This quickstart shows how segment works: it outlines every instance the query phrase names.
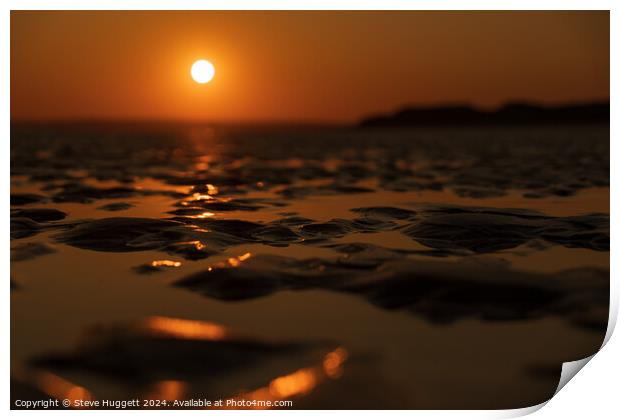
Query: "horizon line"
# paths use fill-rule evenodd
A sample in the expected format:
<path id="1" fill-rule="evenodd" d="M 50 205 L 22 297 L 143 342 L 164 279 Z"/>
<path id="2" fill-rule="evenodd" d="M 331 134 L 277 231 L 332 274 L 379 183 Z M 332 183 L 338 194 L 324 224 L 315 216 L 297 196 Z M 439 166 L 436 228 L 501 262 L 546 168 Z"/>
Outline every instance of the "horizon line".
<path id="1" fill-rule="evenodd" d="M 33 118 L 16 118 L 10 117 L 10 124 L 29 124 L 33 125 L 58 124 L 172 124 L 188 124 L 222 126 L 274 126 L 341 127 L 348 127 L 355 126 L 365 119 L 379 115 L 383 115 L 408 109 L 438 109 L 456 107 L 467 107 L 480 112 L 492 113 L 512 105 L 526 105 L 544 108 L 562 108 L 562 107 L 610 104 L 610 98 L 605 99 L 566 101 L 555 103 L 518 99 L 507 101 L 495 106 L 482 106 L 462 101 L 458 101 L 418 104 L 406 104 L 393 108 L 389 111 L 376 111 L 351 120 L 347 119 L 339 120 L 311 119 L 256 119 L 246 120 L 195 118 L 158 117 L 71 117 Z"/>

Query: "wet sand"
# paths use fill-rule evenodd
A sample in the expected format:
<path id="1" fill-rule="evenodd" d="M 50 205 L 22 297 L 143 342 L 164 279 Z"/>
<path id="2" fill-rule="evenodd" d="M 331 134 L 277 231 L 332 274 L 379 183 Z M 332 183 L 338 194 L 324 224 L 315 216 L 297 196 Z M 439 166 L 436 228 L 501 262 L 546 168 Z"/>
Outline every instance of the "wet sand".
<path id="1" fill-rule="evenodd" d="M 554 394 L 563 362 L 586 357 L 599 349 L 606 330 L 609 287 L 609 129 L 602 126 L 514 128 L 396 130 L 212 128 L 196 126 L 79 126 L 45 127 L 21 126 L 13 129 L 11 141 L 11 339 L 12 399 L 33 395 L 128 399 L 133 397 L 293 400 L 293 408 L 518 408 L 540 403 Z"/>

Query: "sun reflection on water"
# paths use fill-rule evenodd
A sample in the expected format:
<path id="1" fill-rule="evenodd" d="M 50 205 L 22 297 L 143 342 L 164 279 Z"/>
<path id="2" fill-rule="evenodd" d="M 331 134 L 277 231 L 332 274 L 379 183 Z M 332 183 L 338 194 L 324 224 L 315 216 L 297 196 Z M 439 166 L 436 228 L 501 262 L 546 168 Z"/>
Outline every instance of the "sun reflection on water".
<path id="1" fill-rule="evenodd" d="M 323 362 L 323 367 L 325 374 L 331 378 L 337 378 L 341 376 L 343 372 L 342 366 L 348 357 L 348 353 L 343 347 L 339 347 L 325 356 Z"/>
<path id="2" fill-rule="evenodd" d="M 242 263 L 252 257 L 252 253 L 248 252 L 236 257 L 231 257 L 223 261 L 217 262 L 207 267 L 207 271 L 212 271 L 217 268 L 239 267 Z"/>
<path id="3" fill-rule="evenodd" d="M 195 249 L 199 251 L 205 249 L 206 247 L 207 246 L 200 241 L 198 240 L 194 240 L 196 241 L 180 242 L 176 244 L 179 245 L 190 245 L 194 247 Z"/>
<path id="4" fill-rule="evenodd" d="M 155 382 L 150 390 L 143 398 L 147 399 L 172 401 L 173 400 L 180 400 L 184 398 L 187 392 L 187 384 L 185 381 L 173 380 L 164 380 Z"/>
<path id="5" fill-rule="evenodd" d="M 209 212 L 204 212 L 202 213 L 192 217 L 199 218 L 207 218 L 215 216 L 215 213 Z"/>
<path id="6" fill-rule="evenodd" d="M 269 392 L 274 398 L 279 399 L 288 398 L 297 395 L 302 395 L 308 393 L 317 386 L 319 376 L 315 368 L 304 368 L 284 376 L 279 377 L 270 382 L 269 387 L 268 385 Z"/>
<path id="7" fill-rule="evenodd" d="M 204 321 L 189 320 L 156 316 L 151 317 L 144 321 L 143 326 L 148 332 L 160 335 L 182 339 L 217 341 L 224 339 L 229 336 L 225 327 L 217 324 Z"/>
<path id="8" fill-rule="evenodd" d="M 234 401 L 252 400 L 261 401 L 276 401 L 306 395 L 313 391 L 316 387 L 327 379 L 337 379 L 343 374 L 343 365 L 348 358 L 348 352 L 343 347 L 339 347 L 325 355 L 320 365 L 303 368 L 286 375 L 280 376 L 270 381 L 268 385 L 249 392 L 243 393 L 231 398 Z M 265 405 L 258 405 L 249 407 L 253 409 L 270 409 Z"/>
<path id="9" fill-rule="evenodd" d="M 211 195 L 198 192 L 192 194 L 192 199 L 195 201 L 207 200 L 211 200 L 215 197 L 213 197 Z M 183 202 L 183 204 L 187 203 L 188 202 Z"/>
<path id="10" fill-rule="evenodd" d="M 246 253 L 237 257 L 233 257 L 229 258 L 228 259 L 227 261 L 230 266 L 235 267 L 239 266 L 242 262 L 250 258 L 252 254 L 249 252 Z"/>
<path id="11" fill-rule="evenodd" d="M 183 264 L 181 262 L 169 260 L 153 260 L 150 265 L 153 267 L 179 267 Z"/>
<path id="12" fill-rule="evenodd" d="M 46 394 L 54 398 L 61 400 L 69 400 L 70 407 L 73 406 L 75 400 L 88 401 L 94 400 L 92 394 L 85 388 L 75 384 L 55 374 L 48 372 L 41 372 L 36 378 L 36 383 L 39 389 Z"/>
<path id="13" fill-rule="evenodd" d="M 313 366 L 306 367 L 272 379 L 267 385 L 251 391 L 238 394 L 232 397 L 226 398 L 227 403 L 221 408 L 226 409 L 244 408 L 257 409 L 267 409 L 272 408 L 266 404 L 242 405 L 236 404 L 243 401 L 254 401 L 266 403 L 295 398 L 309 394 L 325 381 L 339 378 L 343 373 L 343 366 L 348 358 L 348 351 L 341 346 L 324 355 L 321 362 Z M 210 322 L 161 317 L 150 317 L 141 326 L 150 332 L 180 339 L 203 340 L 215 341 L 223 339 L 228 335 L 224 327 Z M 77 408 L 91 408 L 83 406 L 74 406 L 74 401 L 95 401 L 94 397 L 89 390 L 55 374 L 48 372 L 42 372 L 35 377 L 35 383 L 41 391 L 54 398 L 70 400 L 70 407 Z M 171 379 L 166 379 L 153 382 L 141 398 L 171 401 L 191 398 L 190 383 L 181 380 Z"/>
<path id="14" fill-rule="evenodd" d="M 206 184 L 205 186 L 207 189 L 207 193 L 212 196 L 215 195 L 216 195 L 219 193 L 219 189 L 215 186 L 211 184 Z"/>

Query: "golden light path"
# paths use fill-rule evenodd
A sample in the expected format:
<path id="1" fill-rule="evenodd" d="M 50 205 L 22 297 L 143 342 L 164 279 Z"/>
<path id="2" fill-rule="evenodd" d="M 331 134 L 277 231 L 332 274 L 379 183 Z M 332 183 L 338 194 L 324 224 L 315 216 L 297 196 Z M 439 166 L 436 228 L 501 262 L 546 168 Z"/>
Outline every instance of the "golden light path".
<path id="1" fill-rule="evenodd" d="M 191 70 L 191 75 L 194 81 L 200 84 L 204 84 L 210 82 L 213 78 L 215 73 L 215 69 L 213 65 L 209 61 L 201 59 L 193 63 Z"/>
<path id="2" fill-rule="evenodd" d="M 343 374 L 343 366 L 349 356 L 348 351 L 342 347 L 338 347 L 323 356 L 320 362 L 274 378 L 263 386 L 250 391 L 241 392 L 226 399 L 227 405 L 219 408 L 229 409 L 234 408 L 268 409 L 273 406 L 269 404 L 259 404 L 247 407 L 238 403 L 246 401 L 272 402 L 300 397 L 308 394 L 324 382 L 337 379 Z M 145 319 L 138 327 L 153 334 L 184 340 L 197 340 L 216 341 L 225 340 L 232 337 L 224 326 L 210 322 L 155 316 Z M 34 382 L 38 389 L 51 397 L 70 400 L 69 406 L 73 408 L 91 408 L 92 406 L 81 404 L 75 405 L 77 400 L 86 401 L 97 400 L 90 390 L 54 373 L 44 371 L 35 375 Z M 180 400 L 192 397 L 190 384 L 182 380 L 170 378 L 152 383 L 143 398 L 169 400 L 167 401 Z"/>

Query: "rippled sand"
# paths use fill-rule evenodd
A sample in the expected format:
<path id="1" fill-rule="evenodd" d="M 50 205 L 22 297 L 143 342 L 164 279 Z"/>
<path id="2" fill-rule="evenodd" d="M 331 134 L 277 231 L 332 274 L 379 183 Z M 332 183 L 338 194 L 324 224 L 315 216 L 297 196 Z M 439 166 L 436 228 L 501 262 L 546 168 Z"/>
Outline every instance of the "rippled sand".
<path id="1" fill-rule="evenodd" d="M 539 403 L 554 395 L 562 362 L 587 357 L 600 347 L 606 330 L 609 294 L 609 127 L 387 130 L 273 128 L 216 128 L 166 125 L 118 126 L 67 125 L 63 126 L 14 126 L 11 141 L 11 338 L 12 398 L 43 395 L 85 399 L 149 397 L 171 399 L 293 399 L 295 408 L 517 408 Z"/>

